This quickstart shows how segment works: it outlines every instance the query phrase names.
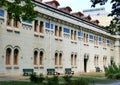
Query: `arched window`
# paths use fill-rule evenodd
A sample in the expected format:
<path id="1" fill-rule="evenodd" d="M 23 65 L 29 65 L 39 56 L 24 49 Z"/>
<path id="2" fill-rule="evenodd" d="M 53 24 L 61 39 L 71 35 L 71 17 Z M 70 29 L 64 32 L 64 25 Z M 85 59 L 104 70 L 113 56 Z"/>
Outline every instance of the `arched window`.
<path id="1" fill-rule="evenodd" d="M 55 53 L 55 65 L 58 65 L 58 53 Z"/>
<path id="2" fill-rule="evenodd" d="M 75 55 L 74 58 L 74 64 L 76 67 L 77 63 L 76 65 L 77 61 L 77 55 Z"/>
<path id="3" fill-rule="evenodd" d="M 44 64 L 43 60 L 44 62 L 44 54 L 41 50 L 40 55 L 40 60 L 39 64 L 42 65 Z"/>
<path id="4" fill-rule="evenodd" d="M 14 65 L 18 65 L 18 58 L 19 50 L 17 49 L 14 50 L 14 54 L 13 61 Z"/>
<path id="5" fill-rule="evenodd" d="M 34 65 L 38 65 L 38 52 L 36 51 L 34 51 Z"/>
<path id="6" fill-rule="evenodd" d="M 6 51 L 6 65 L 10 65 L 11 63 L 11 50 L 12 52 L 11 48 L 7 48 Z"/>
<path id="7" fill-rule="evenodd" d="M 73 65 L 73 54 L 71 54 L 71 65 Z"/>
<path id="8" fill-rule="evenodd" d="M 59 65 L 62 65 L 62 54 L 60 52 L 59 59 Z"/>

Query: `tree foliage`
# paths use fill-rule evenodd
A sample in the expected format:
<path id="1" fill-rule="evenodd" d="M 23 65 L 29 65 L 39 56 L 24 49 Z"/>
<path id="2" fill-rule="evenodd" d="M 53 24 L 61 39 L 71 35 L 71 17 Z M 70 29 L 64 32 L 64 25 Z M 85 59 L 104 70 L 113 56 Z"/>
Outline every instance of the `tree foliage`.
<path id="1" fill-rule="evenodd" d="M 0 0 L 0 7 L 4 7 L 10 14 L 11 12 L 10 18 L 12 18 L 17 21 L 21 21 L 22 18 L 22 20 L 26 20 L 30 21 L 35 20 L 33 19 L 37 17 L 37 13 L 34 9 L 35 5 L 30 1 L 32 0 Z"/>
<path id="2" fill-rule="evenodd" d="M 116 34 L 120 33 L 120 0 L 111 0 L 112 8 L 110 9 L 112 9 L 110 14 L 107 16 L 114 16 L 115 17 L 111 22 L 110 26 L 105 27 L 111 34 L 115 34 L 118 33 Z M 97 4 L 104 5 L 109 1 L 107 0 L 90 0 L 92 3 L 92 7 L 95 7 Z"/>

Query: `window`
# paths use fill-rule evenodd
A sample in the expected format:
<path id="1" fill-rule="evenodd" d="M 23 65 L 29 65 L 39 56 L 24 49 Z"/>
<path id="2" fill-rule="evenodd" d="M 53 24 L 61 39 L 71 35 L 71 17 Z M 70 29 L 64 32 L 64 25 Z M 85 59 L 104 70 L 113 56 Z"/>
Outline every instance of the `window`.
<path id="1" fill-rule="evenodd" d="M 37 32 L 38 32 L 38 20 L 35 20 L 34 23 L 34 31 Z"/>
<path id="2" fill-rule="evenodd" d="M 55 65 L 58 65 L 58 55 L 59 54 L 55 53 Z"/>
<path id="3" fill-rule="evenodd" d="M 6 65 L 10 65 L 11 63 L 11 50 L 12 52 L 11 48 L 7 48 L 6 53 Z"/>
<path id="4" fill-rule="evenodd" d="M 58 27 L 59 26 L 55 25 L 55 36 L 58 36 Z"/>
<path id="5" fill-rule="evenodd" d="M 77 63 L 77 55 L 75 54 L 71 54 L 71 65 L 72 67 L 76 67 Z"/>
<path id="6" fill-rule="evenodd" d="M 43 63 L 44 59 L 44 54 L 41 50 L 40 55 L 40 65 L 43 65 L 44 61 Z"/>
<path id="7" fill-rule="evenodd" d="M 40 21 L 39 31 L 40 33 L 44 33 L 44 25 L 43 21 Z"/>
<path id="8" fill-rule="evenodd" d="M 59 37 L 62 37 L 62 27 L 59 27 Z"/>
<path id="9" fill-rule="evenodd" d="M 7 15 L 7 26 L 12 26 L 12 22 L 11 13 L 8 12 Z"/>
<path id="10" fill-rule="evenodd" d="M 94 64 L 96 68 L 98 65 L 98 56 L 96 54 L 94 58 Z"/>
<path id="11" fill-rule="evenodd" d="M 98 36 L 94 36 L 94 45 L 98 45 Z"/>
<path id="12" fill-rule="evenodd" d="M 71 30 L 71 40 L 73 40 L 74 39 L 73 30 Z"/>
<path id="13" fill-rule="evenodd" d="M 77 63 L 76 65 L 77 61 L 77 55 L 75 55 L 74 58 L 74 64 L 76 67 Z"/>
<path id="14" fill-rule="evenodd" d="M 103 38 L 103 47 L 106 47 L 106 40 L 107 39 Z"/>
<path id="15" fill-rule="evenodd" d="M 106 67 L 107 63 L 107 57 L 105 55 L 103 58 L 103 66 Z"/>
<path id="16" fill-rule="evenodd" d="M 84 43 L 88 43 L 88 34 L 84 33 Z"/>
<path id="17" fill-rule="evenodd" d="M 60 66 L 62 65 L 62 53 L 57 54 L 59 53 L 55 53 L 55 66 L 59 67 Z"/>
<path id="18" fill-rule="evenodd" d="M 14 20 L 13 22 L 13 26 L 16 28 L 19 28 L 19 21 Z"/>
<path id="19" fill-rule="evenodd" d="M 74 40 L 78 39 L 77 38 L 76 35 L 76 31 L 74 31 Z"/>
<path id="20" fill-rule="evenodd" d="M 64 32 L 66 33 L 70 33 L 70 29 L 66 28 L 64 28 Z"/>
<path id="21" fill-rule="evenodd" d="M 73 67 L 73 53 L 71 56 L 71 64 Z"/>
<path id="22" fill-rule="evenodd" d="M 62 65 L 62 53 L 60 53 L 59 56 L 59 65 Z"/>
<path id="23" fill-rule="evenodd" d="M 36 51 L 34 51 L 34 65 L 38 65 L 38 52 Z"/>
<path id="24" fill-rule="evenodd" d="M 13 57 L 14 61 L 14 65 L 18 65 L 18 57 L 19 51 L 20 50 L 16 49 L 14 51 L 14 59 Z"/>

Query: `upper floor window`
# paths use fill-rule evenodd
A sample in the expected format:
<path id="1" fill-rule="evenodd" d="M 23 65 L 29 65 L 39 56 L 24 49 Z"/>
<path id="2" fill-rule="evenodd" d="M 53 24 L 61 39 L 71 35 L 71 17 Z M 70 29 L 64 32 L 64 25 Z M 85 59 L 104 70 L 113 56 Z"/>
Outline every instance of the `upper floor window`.
<path id="1" fill-rule="evenodd" d="M 12 16 L 11 18 L 12 14 L 8 12 L 7 15 L 7 23 L 6 21 L 7 26 L 12 26 Z"/>
<path id="2" fill-rule="evenodd" d="M 103 38 L 103 47 L 106 47 L 106 38 Z"/>
<path id="3" fill-rule="evenodd" d="M 34 31 L 37 32 L 38 32 L 38 20 L 35 20 L 34 23 Z"/>
<path id="4" fill-rule="evenodd" d="M 59 37 L 62 37 L 62 27 L 59 27 Z"/>
<path id="5" fill-rule="evenodd" d="M 59 26 L 55 25 L 55 36 L 58 36 L 58 27 Z"/>
<path id="6" fill-rule="evenodd" d="M 13 20 L 13 25 L 15 28 L 19 28 L 19 21 Z"/>
<path id="7" fill-rule="evenodd" d="M 40 33 L 44 33 L 44 22 L 42 21 L 40 21 L 40 24 L 39 29 Z"/>
<path id="8" fill-rule="evenodd" d="M 94 36 L 94 45 L 98 45 L 98 36 Z"/>
<path id="9" fill-rule="evenodd" d="M 84 33 L 84 43 L 88 43 L 88 34 Z"/>
<path id="10" fill-rule="evenodd" d="M 72 29 L 71 32 L 71 39 L 74 40 L 74 34 Z"/>

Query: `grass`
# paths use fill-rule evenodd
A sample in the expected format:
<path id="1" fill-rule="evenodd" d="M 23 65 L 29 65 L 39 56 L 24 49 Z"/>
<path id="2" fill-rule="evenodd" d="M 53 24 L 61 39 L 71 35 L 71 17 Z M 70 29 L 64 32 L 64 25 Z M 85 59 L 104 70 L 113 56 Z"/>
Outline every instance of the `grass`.
<path id="1" fill-rule="evenodd" d="M 0 81 L 0 85 L 43 85 L 45 84 L 40 84 L 28 82 L 18 81 Z"/>
<path id="2" fill-rule="evenodd" d="M 73 78 L 73 81 L 74 79 L 76 80 L 77 79 L 81 77 L 83 77 L 89 79 L 90 81 L 93 81 L 94 83 L 106 84 L 107 83 L 117 82 L 117 80 L 111 80 L 106 78 L 104 74 L 104 73 L 84 73 L 84 74 L 80 74 L 79 76 L 73 76 L 72 78 Z M 25 82 L 25 81 L 0 81 L 0 85 L 45 85 L 42 83 L 41 84 L 39 83 L 37 84 L 37 83 Z M 59 81 L 63 81 L 64 82 L 64 79 L 61 76 L 59 77 Z M 94 81 L 93 80 L 94 80 Z"/>

